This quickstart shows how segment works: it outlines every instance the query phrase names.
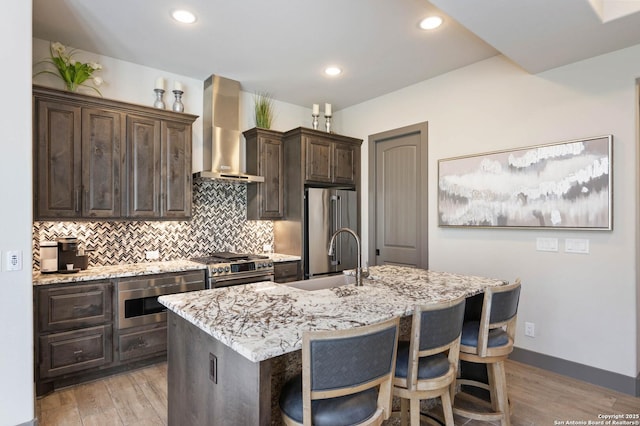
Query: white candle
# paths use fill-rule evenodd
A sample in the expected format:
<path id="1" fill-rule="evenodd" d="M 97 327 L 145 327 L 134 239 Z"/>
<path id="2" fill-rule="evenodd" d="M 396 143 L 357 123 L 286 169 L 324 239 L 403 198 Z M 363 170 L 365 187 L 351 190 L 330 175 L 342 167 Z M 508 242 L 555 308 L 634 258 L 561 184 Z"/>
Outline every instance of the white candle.
<path id="1" fill-rule="evenodd" d="M 182 83 L 178 81 L 175 81 L 174 85 L 174 89 L 172 90 L 180 91 L 184 91 Z"/>
<path id="2" fill-rule="evenodd" d="M 332 114 L 332 107 L 330 103 L 326 103 L 325 106 L 325 111 L 324 115 L 327 116 L 331 116 Z"/>
<path id="3" fill-rule="evenodd" d="M 158 77 L 156 80 L 155 85 L 155 89 L 160 89 L 164 90 L 165 88 L 165 79 L 161 77 Z"/>
<path id="4" fill-rule="evenodd" d="M 312 115 L 319 115 L 319 104 L 313 104 Z"/>

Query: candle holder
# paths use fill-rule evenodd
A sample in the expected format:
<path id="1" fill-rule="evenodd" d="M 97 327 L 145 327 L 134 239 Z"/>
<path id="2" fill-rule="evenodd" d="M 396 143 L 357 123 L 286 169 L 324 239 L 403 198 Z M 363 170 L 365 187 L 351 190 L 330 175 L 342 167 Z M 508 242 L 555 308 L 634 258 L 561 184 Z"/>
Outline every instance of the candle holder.
<path id="1" fill-rule="evenodd" d="M 320 114 L 312 114 L 313 119 L 312 124 L 313 129 L 316 130 L 318 129 L 319 123 L 319 119 L 318 121 L 319 115 Z"/>
<path id="2" fill-rule="evenodd" d="M 164 109 L 165 109 L 165 104 L 163 98 L 164 93 L 165 91 L 164 90 L 159 88 L 155 88 L 154 91 L 156 95 L 156 99 L 153 105 L 155 108 Z"/>
<path id="3" fill-rule="evenodd" d="M 326 131 L 327 133 L 331 133 L 331 120 L 332 116 L 330 115 L 325 115 L 325 123 Z"/>
<path id="4" fill-rule="evenodd" d="M 184 110 L 184 106 L 181 100 L 182 96 L 184 92 L 180 90 L 173 90 L 173 92 L 175 96 L 175 100 L 172 107 L 172 110 L 176 112 L 183 112 Z"/>

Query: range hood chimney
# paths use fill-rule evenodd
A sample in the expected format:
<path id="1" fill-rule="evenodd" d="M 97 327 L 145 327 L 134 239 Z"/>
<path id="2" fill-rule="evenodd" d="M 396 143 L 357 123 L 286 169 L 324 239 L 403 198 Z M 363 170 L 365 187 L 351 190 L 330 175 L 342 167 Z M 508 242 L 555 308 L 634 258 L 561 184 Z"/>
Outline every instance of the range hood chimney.
<path id="1" fill-rule="evenodd" d="M 239 100 L 240 96 L 240 82 L 222 77 L 213 75 L 204 82 L 203 127 L 204 131 L 203 140 L 203 171 L 196 173 L 196 177 L 247 183 L 258 182 L 264 182 L 264 177 L 249 175 L 240 170 L 240 145 L 241 141 Z"/>

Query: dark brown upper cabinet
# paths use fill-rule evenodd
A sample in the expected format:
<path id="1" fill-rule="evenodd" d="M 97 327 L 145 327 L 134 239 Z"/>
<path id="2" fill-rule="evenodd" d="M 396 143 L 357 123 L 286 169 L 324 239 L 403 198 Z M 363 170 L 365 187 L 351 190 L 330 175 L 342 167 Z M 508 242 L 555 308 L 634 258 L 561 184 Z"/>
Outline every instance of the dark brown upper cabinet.
<path id="1" fill-rule="evenodd" d="M 247 219 L 252 220 L 266 219 L 271 220 L 284 218 L 284 162 L 282 136 L 282 132 L 258 128 L 254 128 L 244 132 L 246 143 L 246 163 L 247 173 L 264 177 L 265 181 L 260 183 L 248 184 L 247 189 Z"/>
<path id="2" fill-rule="evenodd" d="M 191 162 L 191 124 L 155 119 L 151 117 L 129 115 L 127 119 L 127 154 L 126 159 L 128 179 L 128 188 L 127 217 L 180 219 L 191 216 L 192 185 Z"/>
<path id="3" fill-rule="evenodd" d="M 296 149 L 291 152 L 298 152 L 304 169 L 304 184 L 317 184 L 325 186 L 358 186 L 359 182 L 360 162 L 360 150 L 361 140 L 345 136 L 304 128 L 298 128 L 287 132 L 283 135 L 286 144 L 298 145 L 300 150 Z"/>
<path id="4" fill-rule="evenodd" d="M 157 109 L 42 87 L 34 86 L 34 216 L 35 220 L 62 219 L 184 219 L 191 217 L 191 127 L 196 116 Z"/>

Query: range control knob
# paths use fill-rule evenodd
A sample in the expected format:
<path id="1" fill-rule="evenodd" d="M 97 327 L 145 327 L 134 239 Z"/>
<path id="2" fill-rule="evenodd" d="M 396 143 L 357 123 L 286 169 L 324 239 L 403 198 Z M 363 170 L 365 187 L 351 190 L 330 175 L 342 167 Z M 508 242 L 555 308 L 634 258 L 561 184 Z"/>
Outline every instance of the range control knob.
<path id="1" fill-rule="evenodd" d="M 225 266 L 224 271 L 228 273 L 230 271 L 230 267 L 229 266 Z"/>
<path id="2" fill-rule="evenodd" d="M 218 267 L 217 270 L 218 273 L 222 273 L 224 271 L 223 268 L 224 267 Z"/>
<path id="3" fill-rule="evenodd" d="M 269 267 L 273 267 L 273 262 L 271 261 L 269 261 L 268 265 Z"/>

